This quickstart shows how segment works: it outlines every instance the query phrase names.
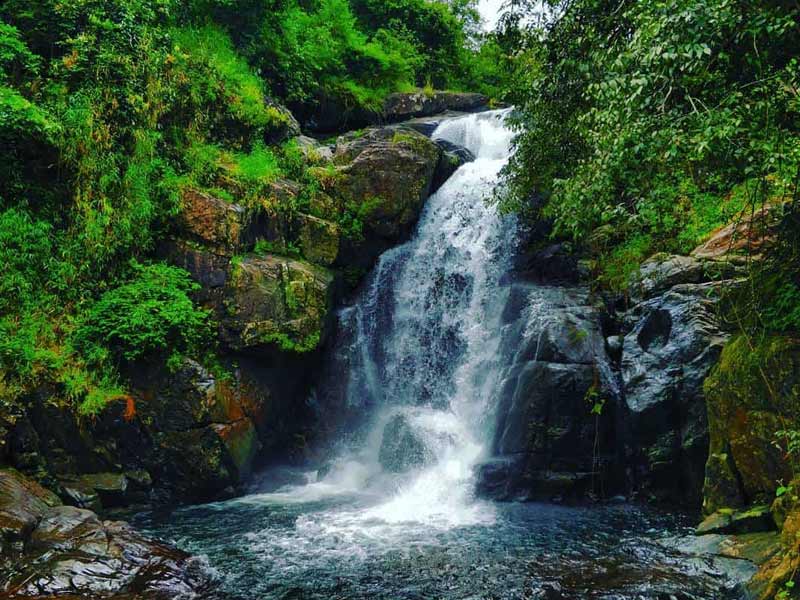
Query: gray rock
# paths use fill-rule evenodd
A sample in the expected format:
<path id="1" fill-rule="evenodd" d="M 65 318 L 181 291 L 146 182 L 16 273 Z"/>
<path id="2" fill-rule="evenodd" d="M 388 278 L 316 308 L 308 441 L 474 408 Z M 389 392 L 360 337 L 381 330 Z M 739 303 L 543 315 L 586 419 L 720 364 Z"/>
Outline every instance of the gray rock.
<path id="1" fill-rule="evenodd" d="M 274 110 L 284 119 L 284 124 L 276 129 L 271 129 L 267 131 L 265 142 L 269 145 L 277 145 L 301 135 L 301 126 L 289 109 L 273 100 L 268 98 L 267 105 Z"/>
<path id="2" fill-rule="evenodd" d="M 314 162 L 326 162 L 332 160 L 333 156 L 333 147 L 324 145 L 312 137 L 300 135 L 293 139 L 309 161 Z"/>
<path id="3" fill-rule="evenodd" d="M 445 140 L 436 140 L 436 143 L 442 151 L 434 176 L 432 191 L 438 190 L 455 172 L 458 168 L 467 163 L 475 160 L 475 156 L 468 149 Z"/>
<path id="4" fill-rule="evenodd" d="M 704 466 L 708 449 L 708 432 L 703 382 L 717 361 L 728 336 L 721 329 L 717 321 L 715 309 L 717 287 L 713 284 L 677 284 L 667 291 L 635 306 L 629 315 L 632 327 L 624 337 L 621 370 L 633 447 L 639 449 L 642 457 L 640 468 L 644 487 L 699 506 L 704 475 Z"/>
<path id="5" fill-rule="evenodd" d="M 506 322 L 503 348 L 510 352 L 509 366 L 500 389 L 494 445 L 495 460 L 482 465 L 479 471 L 479 492 L 498 499 L 576 497 L 591 491 L 594 470 L 598 483 L 604 476 L 603 471 L 615 461 L 614 432 L 617 401 L 615 387 L 605 350 L 605 341 L 601 331 L 599 311 L 589 303 L 588 290 L 578 287 L 532 285 L 520 282 L 512 286 L 504 317 Z M 602 416 L 591 413 L 594 404 L 603 405 Z"/>
<path id="6" fill-rule="evenodd" d="M 6 514 L 26 515 L 24 527 L 15 530 L 24 545 L 10 546 L 4 543 L 0 550 L 0 593 L 13 591 L 14 597 L 38 597 L 60 595 L 79 597 L 120 594 L 157 599 L 179 597 L 196 598 L 212 590 L 211 581 L 198 562 L 183 552 L 148 539 L 123 522 L 101 521 L 93 511 L 69 506 L 57 505 L 54 496 L 33 482 L 11 471 L 0 471 L 0 524 Z"/>
<path id="7" fill-rule="evenodd" d="M 691 256 L 657 254 L 643 263 L 630 285 L 632 299 L 637 302 L 652 298 L 669 290 L 677 285 L 698 284 L 714 280 L 728 279 L 736 276 L 741 273 L 741 268 L 731 262 L 722 260 L 718 261 L 704 260 Z"/>
<path id="8" fill-rule="evenodd" d="M 430 116 L 450 110 L 455 111 L 476 111 L 488 107 L 489 98 L 480 94 L 437 91 L 429 94 L 421 91 L 412 93 L 398 93 L 392 94 L 385 99 L 382 115 L 387 122 L 397 122 L 419 117 Z"/>
<path id="9" fill-rule="evenodd" d="M 379 461 L 386 472 L 403 473 L 423 465 L 430 459 L 431 453 L 418 433 L 412 428 L 404 415 L 396 415 L 390 419 L 384 428 L 382 442 L 379 454 Z"/>
<path id="10" fill-rule="evenodd" d="M 724 534 L 748 534 L 774 531 L 776 527 L 769 505 L 754 506 L 747 510 L 734 512 L 728 511 L 718 511 L 707 517 L 696 529 L 696 535 L 701 535 L 717 533 Z"/>

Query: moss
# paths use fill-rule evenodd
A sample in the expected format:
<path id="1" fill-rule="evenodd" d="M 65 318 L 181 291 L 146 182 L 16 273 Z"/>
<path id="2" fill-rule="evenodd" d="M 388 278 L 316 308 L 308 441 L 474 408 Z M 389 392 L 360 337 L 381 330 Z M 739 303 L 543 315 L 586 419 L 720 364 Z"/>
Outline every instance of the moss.
<path id="1" fill-rule="evenodd" d="M 306 336 L 297 342 L 288 335 L 284 333 L 273 333 L 262 336 L 261 341 L 266 344 L 270 344 L 278 346 L 282 351 L 299 354 L 307 353 L 316 349 L 320 342 L 320 332 L 314 332 Z"/>
<path id="2" fill-rule="evenodd" d="M 756 342 L 740 334 L 725 347 L 718 365 L 705 382 L 710 438 L 710 454 L 704 493 L 706 509 L 710 510 L 738 497 L 739 501 L 767 500 L 773 498 L 780 481 L 789 481 L 795 468 L 788 459 L 792 456 L 776 436 L 780 430 L 797 430 L 800 426 L 800 342 L 789 337 L 772 336 Z"/>

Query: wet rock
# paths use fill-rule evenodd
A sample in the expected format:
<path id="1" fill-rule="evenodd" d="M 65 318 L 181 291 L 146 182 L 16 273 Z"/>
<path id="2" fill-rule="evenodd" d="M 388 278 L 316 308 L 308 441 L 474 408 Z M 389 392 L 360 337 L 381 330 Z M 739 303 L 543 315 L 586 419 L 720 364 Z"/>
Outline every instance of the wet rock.
<path id="1" fill-rule="evenodd" d="M 434 174 L 432 187 L 432 191 L 438 190 L 455 172 L 458 168 L 467 163 L 475 160 L 474 155 L 467 149 L 463 147 L 444 140 L 436 140 L 436 144 L 441 148 L 442 152 Z"/>
<path id="2" fill-rule="evenodd" d="M 742 534 L 775 531 L 775 525 L 769 505 L 754 506 L 746 511 L 718 511 L 707 517 L 696 529 L 696 534 L 701 535 L 713 533 L 736 534 Z"/>
<path id="3" fill-rule="evenodd" d="M 563 600 L 564 598 L 562 587 L 557 583 L 548 583 L 537 589 L 533 593 L 531 597 L 536 600 Z"/>
<path id="4" fill-rule="evenodd" d="M 640 474 L 643 486 L 653 493 L 697 505 L 701 496 L 708 445 L 708 431 L 703 383 L 717 361 L 728 336 L 718 325 L 715 309 L 716 287 L 712 284 L 680 284 L 635 306 L 630 313 L 631 328 L 624 338 L 621 365 L 621 372 L 633 446 L 641 450 Z"/>
<path id="5" fill-rule="evenodd" d="M 13 469 L 2 469 L 0 473 L 0 541 L 2 545 L 0 550 L 4 551 L 12 545 L 19 544 L 26 540 L 48 509 L 61 504 L 57 496 L 37 483 L 25 477 Z"/>
<path id="6" fill-rule="evenodd" d="M 123 507 L 132 503 L 128 488 L 128 478 L 122 473 L 96 473 L 78 476 L 74 476 L 61 478 L 63 490 L 71 503 L 82 508 L 87 508 L 98 512 L 105 508 Z"/>
<path id="7" fill-rule="evenodd" d="M 512 288 L 505 314 L 507 337 L 502 344 L 513 351 L 500 392 L 493 449 L 497 459 L 482 466 L 479 472 L 481 492 L 497 499 L 526 498 L 577 498 L 591 491 L 592 485 L 604 479 L 607 466 L 614 461 L 614 417 L 616 401 L 597 310 L 589 303 L 587 291 L 581 288 L 555 287 L 517 283 Z M 602 419 L 591 413 L 596 403 Z"/>
<path id="8" fill-rule="evenodd" d="M 528 253 L 521 257 L 518 269 L 523 273 L 526 280 L 548 285 L 576 286 L 580 279 L 580 274 L 577 257 L 570 250 L 569 246 L 563 243 L 558 243 L 547 246 Z"/>
<path id="9" fill-rule="evenodd" d="M 424 465 L 430 458 L 430 452 L 418 432 L 414 430 L 404 415 L 396 415 L 390 419 L 384 428 L 382 442 L 379 454 L 379 462 L 386 472 L 402 473 Z"/>
<path id="10" fill-rule="evenodd" d="M 703 535 L 715 533 L 726 533 L 730 532 L 731 518 L 731 513 L 725 513 L 720 511 L 708 516 L 695 530 L 696 535 Z"/>
<path id="11" fill-rule="evenodd" d="M 1 470 L 0 475 L 0 522 L 3 526 L 0 553 L 0 592 L 9 598 L 34 598 L 57 595 L 70 595 L 78 597 L 110 596 L 120 594 L 158 599 L 179 596 L 193 598 L 212 589 L 210 579 L 189 555 L 164 545 L 152 541 L 137 533 L 125 523 L 102 521 L 92 511 L 61 505 L 56 496 L 13 470 Z"/>
<path id="12" fill-rule="evenodd" d="M 488 108 L 489 98 L 480 94 L 468 93 L 446 92 L 437 91 L 432 93 L 421 92 L 392 94 L 385 100 L 382 113 L 387 122 L 402 121 L 416 117 L 430 116 L 450 110 L 457 111 L 475 111 Z"/>

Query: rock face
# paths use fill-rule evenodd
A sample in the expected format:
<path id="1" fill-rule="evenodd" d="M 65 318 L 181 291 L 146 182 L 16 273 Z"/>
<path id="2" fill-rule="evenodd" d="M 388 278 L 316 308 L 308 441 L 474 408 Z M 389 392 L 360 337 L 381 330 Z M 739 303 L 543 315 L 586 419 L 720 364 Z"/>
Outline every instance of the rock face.
<path id="1" fill-rule="evenodd" d="M 395 93 L 387 97 L 382 110 L 374 111 L 344 105 L 330 98 L 321 98 L 313 114 L 300 115 L 305 127 L 310 132 L 323 133 L 332 133 L 355 129 L 361 127 L 406 121 L 416 117 L 428 117 L 449 111 L 472 112 L 488 109 L 489 99 L 481 94 L 438 91 L 430 93 L 420 91 L 409 93 Z"/>
<path id="2" fill-rule="evenodd" d="M 128 376 L 138 384 L 129 398 L 114 402 L 96 419 L 88 422 L 65 408 L 55 388 L 44 388 L 26 398 L 27 412 L 16 424 L 9 438 L 8 462 L 30 473 L 45 474 L 66 501 L 77 506 L 97 510 L 161 501 L 199 502 L 232 494 L 248 477 L 260 445 L 257 433 L 268 400 L 256 390 L 236 381 L 219 381 L 196 362 L 187 359 L 173 372 L 163 368 L 142 366 Z"/>
<path id="3" fill-rule="evenodd" d="M 468 149 L 445 140 L 435 140 L 442 152 L 434 174 L 433 189 L 438 190 L 455 172 L 458 168 L 467 163 L 475 160 L 475 156 Z"/>
<path id="4" fill-rule="evenodd" d="M 513 286 L 506 312 L 508 336 L 503 345 L 512 352 L 511 365 L 502 385 L 494 445 L 495 459 L 481 467 L 479 490 L 485 495 L 501 499 L 519 498 L 542 499 L 577 497 L 599 489 L 617 465 L 616 449 L 613 437 L 618 401 L 612 374 L 608 366 L 600 324 L 600 312 L 589 301 L 587 289 L 579 287 L 563 287 L 536 285 L 520 282 Z"/>
<path id="5" fill-rule="evenodd" d="M 371 266 L 379 254 L 403 240 L 411 231 L 418 219 L 425 202 L 433 189 L 434 178 L 442 153 L 439 147 L 423 135 L 412 130 L 396 127 L 385 127 L 366 131 L 358 135 L 342 136 L 337 142 L 334 157 L 336 173 L 326 190 L 334 197 L 355 207 L 359 219 L 363 225 L 361 239 L 350 240 L 343 252 L 340 261 L 345 264 L 366 267 Z"/>
<path id="6" fill-rule="evenodd" d="M 424 202 L 430 193 L 433 177 L 440 155 L 438 147 L 424 136 L 413 131 L 396 128 L 371 129 L 356 139 L 345 137 L 338 139 L 333 162 L 340 166 L 337 193 L 362 205 L 368 205 L 364 218 L 365 224 L 369 231 L 385 239 L 396 241 L 409 232 L 410 227 L 416 222 Z"/>
<path id="7" fill-rule="evenodd" d="M 325 269 L 284 257 L 268 255 L 261 257 L 246 258 L 234 266 L 225 293 L 225 310 L 222 319 L 222 340 L 232 349 L 238 351 L 267 344 L 278 345 L 281 349 L 305 351 L 316 349 L 326 332 L 329 314 L 333 301 L 334 276 Z"/>
<path id="8" fill-rule="evenodd" d="M 398 93 L 390 95 L 385 101 L 383 111 L 383 118 L 388 122 L 397 122 L 419 117 L 429 116 L 449 111 L 462 111 L 466 112 L 482 110 L 488 108 L 489 98 L 480 94 L 437 91 L 429 94 L 424 92 L 406 93 Z"/>
<path id="9" fill-rule="evenodd" d="M 659 294 L 658 289 L 666 284 L 653 284 L 652 294 L 634 307 L 627 317 L 631 326 L 622 343 L 621 371 L 625 401 L 629 415 L 628 423 L 633 447 L 640 449 L 638 464 L 640 486 L 661 499 L 677 499 L 689 504 L 697 505 L 703 480 L 703 469 L 708 449 L 708 433 L 703 382 L 716 363 L 727 339 L 717 323 L 714 300 L 716 289 L 714 284 L 680 283 Z M 687 270 L 681 272 L 686 275 L 692 271 Z"/>
<path id="10" fill-rule="evenodd" d="M 120 598 L 143 597 L 155 599 L 181 597 L 189 599 L 202 597 L 212 590 L 211 581 L 198 562 L 183 552 L 145 538 L 123 522 L 102 521 L 90 510 L 61 505 L 53 494 L 12 470 L 0 470 L 0 582 L 0 590 L 5 598 L 35 598 L 55 596 Z"/>
<path id="11" fill-rule="evenodd" d="M 758 256 L 775 240 L 778 227 L 783 215 L 783 206 L 779 204 L 770 204 L 757 210 L 751 215 L 743 215 L 734 222 L 727 225 L 714 232 L 707 241 L 692 252 L 692 257 L 704 259 L 714 259 L 739 254 Z"/>
<path id="12" fill-rule="evenodd" d="M 704 510 L 709 513 L 723 509 L 740 509 L 755 503 L 771 501 L 779 482 L 789 482 L 793 473 L 786 460 L 787 434 L 783 436 L 777 432 L 796 429 L 800 421 L 800 343 L 790 338 L 776 337 L 760 343 L 739 336 L 725 348 L 720 363 L 706 384 L 710 435 L 710 454 L 706 470 Z"/>

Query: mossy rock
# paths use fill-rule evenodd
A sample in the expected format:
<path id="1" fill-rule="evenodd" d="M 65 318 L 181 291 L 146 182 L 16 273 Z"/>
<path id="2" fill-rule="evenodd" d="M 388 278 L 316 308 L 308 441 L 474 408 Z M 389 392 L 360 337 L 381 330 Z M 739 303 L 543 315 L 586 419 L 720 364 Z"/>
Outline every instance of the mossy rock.
<path id="1" fill-rule="evenodd" d="M 314 350 L 325 336 L 332 306 L 335 278 L 330 271 L 307 262 L 274 255 L 245 258 L 236 264 L 226 290 L 227 314 L 221 324 L 222 339 L 231 348 L 238 351 L 266 346 L 276 346 L 285 351 L 305 352 Z"/>
<path id="2" fill-rule="evenodd" d="M 779 430 L 800 429 L 800 342 L 787 337 L 775 336 L 758 343 L 749 342 L 744 336 L 738 336 L 725 347 L 718 365 L 706 381 L 705 388 L 709 421 L 710 451 L 705 487 L 706 509 L 709 510 L 720 504 L 730 503 L 734 496 L 751 501 L 772 499 L 780 481 L 788 482 L 792 477 L 792 470 L 786 459 L 786 453 L 776 438 Z"/>
<path id="3" fill-rule="evenodd" d="M 295 219 L 298 232 L 298 240 L 301 252 L 306 259 L 313 263 L 323 266 L 330 266 L 334 264 L 339 256 L 341 237 L 339 227 L 335 223 L 309 215 L 301 214 Z"/>
<path id="4" fill-rule="evenodd" d="M 361 212 L 369 234 L 396 241 L 406 234 L 416 221 L 431 190 L 434 176 L 441 154 L 441 149 L 425 136 L 409 129 L 389 127 L 369 130 L 362 136 L 355 139 L 341 138 L 337 143 L 334 162 L 338 167 L 339 176 L 334 183 L 332 193 L 365 208 Z"/>

